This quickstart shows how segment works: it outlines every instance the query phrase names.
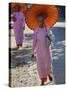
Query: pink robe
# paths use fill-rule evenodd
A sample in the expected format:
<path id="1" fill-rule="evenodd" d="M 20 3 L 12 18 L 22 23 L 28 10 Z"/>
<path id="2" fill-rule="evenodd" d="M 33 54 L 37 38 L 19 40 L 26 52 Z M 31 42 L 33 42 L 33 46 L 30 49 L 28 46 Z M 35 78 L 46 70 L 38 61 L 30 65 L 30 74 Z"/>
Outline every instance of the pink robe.
<path id="1" fill-rule="evenodd" d="M 15 12 L 10 16 L 13 17 L 13 15 L 16 19 L 16 22 L 14 24 L 14 28 L 13 26 L 14 30 L 15 38 L 17 46 L 19 44 L 21 44 L 23 43 L 23 37 L 24 39 L 23 33 L 24 31 L 23 27 L 25 27 L 25 18 L 23 13 L 21 12 Z"/>
<path id="2" fill-rule="evenodd" d="M 45 41 L 46 38 L 45 37 L 46 33 L 45 28 L 36 28 L 38 29 L 34 30 L 34 34 L 33 47 L 33 54 L 36 49 L 36 55 L 37 63 L 37 67 L 40 78 L 44 78 L 48 76 L 47 75 L 51 72 L 51 47 L 47 48 L 46 45 L 46 39 Z"/>

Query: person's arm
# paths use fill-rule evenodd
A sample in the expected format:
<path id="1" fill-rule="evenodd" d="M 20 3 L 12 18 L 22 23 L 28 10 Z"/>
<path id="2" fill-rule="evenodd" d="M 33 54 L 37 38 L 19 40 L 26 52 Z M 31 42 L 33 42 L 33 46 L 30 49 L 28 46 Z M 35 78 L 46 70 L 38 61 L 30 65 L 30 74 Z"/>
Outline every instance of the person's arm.
<path id="1" fill-rule="evenodd" d="M 25 17 L 23 13 L 23 20 L 22 18 L 23 22 L 23 30 L 25 30 Z"/>
<path id="2" fill-rule="evenodd" d="M 35 47 L 36 49 L 37 39 L 37 33 L 35 29 L 33 39 L 33 43 L 32 50 L 34 56 Z"/>

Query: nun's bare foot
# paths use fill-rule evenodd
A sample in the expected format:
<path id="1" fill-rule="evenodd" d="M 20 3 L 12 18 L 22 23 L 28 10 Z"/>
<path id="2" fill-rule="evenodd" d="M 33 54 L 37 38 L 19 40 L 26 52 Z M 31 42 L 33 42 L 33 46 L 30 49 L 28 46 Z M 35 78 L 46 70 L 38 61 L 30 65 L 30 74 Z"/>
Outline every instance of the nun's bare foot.
<path id="1" fill-rule="evenodd" d="M 49 81 L 45 81 L 47 82 L 43 82 L 42 81 L 41 86 L 46 85 L 47 85 L 51 82 Z"/>
<path id="2" fill-rule="evenodd" d="M 41 86 L 45 85 L 44 84 L 44 82 L 41 82 Z"/>
<path id="3" fill-rule="evenodd" d="M 46 81 L 47 83 L 47 77 L 43 77 L 45 78 L 41 78 L 41 85 L 42 87 L 45 83 Z"/>
<path id="4" fill-rule="evenodd" d="M 19 49 L 19 45 L 18 44 L 16 48 Z"/>
<path id="5" fill-rule="evenodd" d="M 53 79 L 51 75 L 48 75 L 50 81 L 53 81 Z"/>

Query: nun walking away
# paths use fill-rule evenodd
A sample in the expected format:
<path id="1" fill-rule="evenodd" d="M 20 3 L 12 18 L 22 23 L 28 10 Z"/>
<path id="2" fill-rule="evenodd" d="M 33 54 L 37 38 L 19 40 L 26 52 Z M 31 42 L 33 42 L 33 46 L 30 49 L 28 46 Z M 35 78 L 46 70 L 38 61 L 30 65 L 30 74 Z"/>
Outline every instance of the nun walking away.
<path id="1" fill-rule="evenodd" d="M 36 54 L 37 68 L 39 76 L 41 81 L 41 85 L 47 84 L 47 79 L 48 77 L 51 82 L 53 80 L 52 73 L 52 63 L 51 58 L 52 60 L 51 56 L 52 57 L 51 49 L 51 45 L 48 47 L 47 48 L 46 41 L 46 37 L 47 32 L 50 33 L 48 34 L 52 34 L 49 29 L 45 26 L 44 25 L 44 18 L 43 17 L 39 17 L 38 20 L 39 28 L 38 28 L 35 30 L 34 31 L 33 45 L 32 51 L 33 49 L 32 59 L 34 57 L 34 53 L 36 49 Z M 46 28 L 47 30 L 47 31 L 46 33 Z"/>
<path id="2" fill-rule="evenodd" d="M 17 48 L 18 49 L 22 49 L 23 42 L 24 36 L 25 22 L 25 20 L 24 13 L 20 11 L 20 6 L 18 5 L 16 5 L 15 12 L 14 11 L 11 15 L 12 20 L 13 18 L 14 24 L 13 26 L 15 37 Z"/>

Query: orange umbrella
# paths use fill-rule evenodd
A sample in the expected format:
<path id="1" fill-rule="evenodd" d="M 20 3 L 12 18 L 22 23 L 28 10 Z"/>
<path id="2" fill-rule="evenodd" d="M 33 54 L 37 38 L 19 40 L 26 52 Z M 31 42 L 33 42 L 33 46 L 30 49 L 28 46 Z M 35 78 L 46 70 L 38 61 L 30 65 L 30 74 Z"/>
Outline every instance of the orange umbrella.
<path id="1" fill-rule="evenodd" d="M 24 3 L 10 3 L 11 11 L 14 11 L 17 4 L 18 5 L 19 5 L 22 12 L 26 13 L 27 7 Z"/>
<path id="2" fill-rule="evenodd" d="M 45 16 L 44 23 L 44 25 L 45 23 L 47 27 L 50 28 L 56 23 L 58 16 L 58 11 L 56 7 L 57 6 L 51 5 L 43 5 L 35 4 L 31 6 L 28 10 L 26 14 L 26 22 L 29 27 L 30 28 L 34 30 L 38 27 L 39 27 L 37 20 L 38 16 L 43 16 L 41 15 Z"/>

